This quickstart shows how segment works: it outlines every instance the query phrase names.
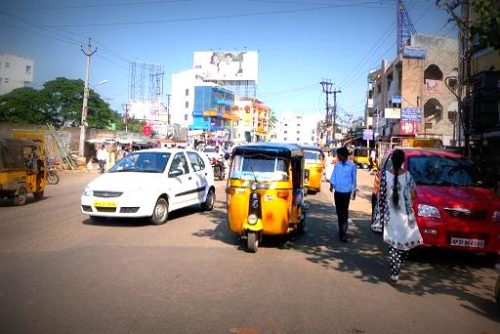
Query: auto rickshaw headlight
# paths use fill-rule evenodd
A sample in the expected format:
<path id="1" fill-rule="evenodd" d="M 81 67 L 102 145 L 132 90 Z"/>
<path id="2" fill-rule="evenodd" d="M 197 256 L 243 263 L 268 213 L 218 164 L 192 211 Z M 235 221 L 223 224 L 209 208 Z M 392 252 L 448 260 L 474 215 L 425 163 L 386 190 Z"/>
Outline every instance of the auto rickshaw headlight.
<path id="1" fill-rule="evenodd" d="M 257 215 L 253 214 L 250 214 L 248 217 L 248 223 L 251 225 L 255 225 L 257 223 L 258 219 Z"/>
<path id="2" fill-rule="evenodd" d="M 93 193 L 89 186 L 86 186 L 83 192 L 83 196 L 92 196 L 93 194 Z"/>
<path id="3" fill-rule="evenodd" d="M 251 186 L 251 190 L 254 191 L 257 189 L 257 183 L 252 183 Z"/>

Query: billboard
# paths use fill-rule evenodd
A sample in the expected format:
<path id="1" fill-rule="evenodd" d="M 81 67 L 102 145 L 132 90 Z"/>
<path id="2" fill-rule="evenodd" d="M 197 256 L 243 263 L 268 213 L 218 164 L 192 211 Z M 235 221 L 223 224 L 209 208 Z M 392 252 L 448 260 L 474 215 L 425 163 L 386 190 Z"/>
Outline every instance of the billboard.
<path id="1" fill-rule="evenodd" d="M 399 108 L 385 108 L 384 111 L 384 118 L 389 119 L 400 119 L 401 115 L 401 109 Z"/>
<path id="2" fill-rule="evenodd" d="M 418 135 L 418 129 L 419 123 L 417 122 L 400 121 L 400 134 L 403 135 Z"/>
<path id="3" fill-rule="evenodd" d="M 236 52 L 216 51 L 210 51 L 208 52 L 194 52 L 194 58 L 193 67 L 196 71 L 198 75 L 202 76 L 204 80 L 217 81 L 254 81 L 256 84 L 258 80 L 258 52 L 254 51 L 240 51 Z"/>
<path id="4" fill-rule="evenodd" d="M 406 107 L 401 109 L 401 121 L 417 122 L 421 121 L 421 109 L 418 107 Z"/>

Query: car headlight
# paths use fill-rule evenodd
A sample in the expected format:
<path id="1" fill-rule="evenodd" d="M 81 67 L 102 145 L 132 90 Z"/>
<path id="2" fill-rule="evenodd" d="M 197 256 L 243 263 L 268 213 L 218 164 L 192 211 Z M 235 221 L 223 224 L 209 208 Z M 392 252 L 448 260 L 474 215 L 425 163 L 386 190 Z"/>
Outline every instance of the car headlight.
<path id="1" fill-rule="evenodd" d="M 257 215 L 253 214 L 252 214 L 248 216 L 248 223 L 251 225 L 255 225 L 257 223 L 258 219 Z"/>
<path id="2" fill-rule="evenodd" d="M 83 192 L 83 196 L 91 196 L 93 195 L 93 191 L 91 190 L 89 186 L 86 186 Z"/>
<path id="3" fill-rule="evenodd" d="M 418 216 L 425 217 L 440 218 L 440 214 L 438 209 L 436 207 L 428 205 L 423 204 L 419 204 L 418 207 Z"/>

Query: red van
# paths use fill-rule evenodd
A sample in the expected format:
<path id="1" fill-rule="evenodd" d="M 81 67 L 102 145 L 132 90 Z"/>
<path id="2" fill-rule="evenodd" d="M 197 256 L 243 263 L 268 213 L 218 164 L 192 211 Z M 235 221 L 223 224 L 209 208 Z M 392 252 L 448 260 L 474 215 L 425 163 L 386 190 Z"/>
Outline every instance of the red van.
<path id="1" fill-rule="evenodd" d="M 424 241 L 424 246 L 433 246 L 491 253 L 500 253 L 500 199 L 491 188 L 487 187 L 473 170 L 471 162 L 459 154 L 436 149 L 401 148 L 405 153 L 405 169 L 409 170 L 417 185 L 417 195 L 413 204 L 417 222 Z M 383 170 L 388 170 L 392 168 L 392 150 L 387 153 L 382 162 Z M 378 187 L 380 176 L 380 172 L 376 175 L 373 200 L 376 200 L 379 191 Z"/>

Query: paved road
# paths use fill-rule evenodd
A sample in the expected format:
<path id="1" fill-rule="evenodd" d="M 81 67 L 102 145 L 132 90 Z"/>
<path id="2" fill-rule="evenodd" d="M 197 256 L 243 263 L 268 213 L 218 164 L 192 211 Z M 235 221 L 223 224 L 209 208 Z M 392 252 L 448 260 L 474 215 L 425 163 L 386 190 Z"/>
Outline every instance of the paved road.
<path id="1" fill-rule="evenodd" d="M 0 201 L 0 332 L 55 333 L 112 333 L 116 332 L 161 333 L 488 333 L 500 333 L 500 313 L 493 301 L 494 273 L 491 260 L 485 256 L 451 252 L 419 251 L 406 267 L 399 287 L 386 284 L 388 269 L 385 244 L 368 227 L 371 178 L 366 171 L 359 171 L 361 194 L 352 205 L 350 243 L 340 244 L 336 239 L 336 223 L 326 183 L 323 192 L 306 197 L 312 207 L 305 236 L 267 239 L 256 254 L 245 253 L 225 225 L 224 183 L 218 183 L 216 209 L 208 214 L 193 208 L 172 214 L 168 224 L 153 227 L 142 221 L 113 221 L 94 226 L 79 210 L 79 197 L 86 183 L 97 176 L 91 173 L 65 173 L 58 186 L 49 186 L 44 201 L 30 203 L 23 207 L 12 207 L 8 201 Z"/>

